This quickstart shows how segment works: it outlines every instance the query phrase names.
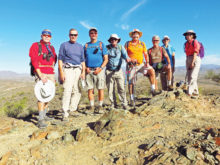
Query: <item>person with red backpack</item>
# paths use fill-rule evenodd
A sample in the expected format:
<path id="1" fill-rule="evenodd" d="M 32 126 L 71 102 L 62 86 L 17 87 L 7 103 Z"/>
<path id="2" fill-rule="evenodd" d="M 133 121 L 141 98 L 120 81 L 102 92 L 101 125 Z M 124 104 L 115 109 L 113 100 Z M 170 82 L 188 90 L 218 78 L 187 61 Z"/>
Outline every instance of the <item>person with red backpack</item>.
<path id="1" fill-rule="evenodd" d="M 50 30 L 46 29 L 42 31 L 41 38 L 40 42 L 36 42 L 32 44 L 31 49 L 30 47 L 29 55 L 31 59 L 31 64 L 33 69 L 33 73 L 35 77 L 35 81 L 37 82 L 41 80 L 43 83 L 47 83 L 48 79 L 55 83 L 55 78 L 54 67 L 56 63 L 57 59 L 57 55 L 56 55 L 54 47 L 51 45 L 50 41 L 52 37 L 52 34 Z M 38 105 L 39 117 L 38 124 L 37 124 L 39 128 L 43 128 L 47 127 L 47 124 L 44 122 L 52 119 L 46 116 L 46 115 L 48 107 L 48 102 L 45 103 L 38 101 Z"/>
<path id="2" fill-rule="evenodd" d="M 165 49 L 164 48 L 159 46 L 160 41 L 160 37 L 156 35 L 152 37 L 152 39 L 153 47 L 148 50 L 149 57 L 150 63 L 150 64 L 154 69 L 156 73 L 156 82 L 155 80 L 156 87 L 154 88 L 158 89 L 157 81 L 159 77 L 159 73 L 161 73 L 165 72 L 167 75 L 167 85 L 168 83 L 167 89 L 168 91 L 173 90 L 172 84 L 171 83 L 172 75 L 170 59 Z M 166 61 L 164 60 L 166 57 Z M 166 63 L 167 60 L 167 65 Z"/>
<path id="3" fill-rule="evenodd" d="M 186 40 L 187 40 L 184 45 L 184 50 L 186 54 L 186 76 L 188 88 L 187 92 L 190 97 L 197 97 L 199 94 L 197 82 L 199 72 L 201 63 L 201 58 L 203 58 L 204 54 L 204 50 L 203 45 L 196 40 L 196 33 L 192 30 L 188 30 L 187 32 L 183 33 L 183 37 L 184 35 Z"/>

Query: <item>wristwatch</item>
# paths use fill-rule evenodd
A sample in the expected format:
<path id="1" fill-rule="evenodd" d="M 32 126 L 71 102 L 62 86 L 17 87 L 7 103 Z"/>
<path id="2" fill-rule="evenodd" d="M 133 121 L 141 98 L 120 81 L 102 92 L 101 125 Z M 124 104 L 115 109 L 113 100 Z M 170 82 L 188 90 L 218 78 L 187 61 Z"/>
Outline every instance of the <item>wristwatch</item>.
<path id="1" fill-rule="evenodd" d="M 99 67 L 103 70 L 105 68 L 101 67 Z"/>

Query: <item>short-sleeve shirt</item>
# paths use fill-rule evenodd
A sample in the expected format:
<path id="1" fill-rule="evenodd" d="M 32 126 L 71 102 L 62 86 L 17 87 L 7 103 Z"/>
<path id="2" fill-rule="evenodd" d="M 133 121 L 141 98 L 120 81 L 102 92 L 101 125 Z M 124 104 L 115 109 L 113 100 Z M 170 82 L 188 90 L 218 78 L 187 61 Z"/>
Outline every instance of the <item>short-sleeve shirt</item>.
<path id="1" fill-rule="evenodd" d="M 151 66 L 153 63 L 158 63 L 162 62 L 162 60 L 165 53 L 166 55 L 166 51 L 162 46 L 161 48 L 159 47 L 155 48 L 157 47 L 153 47 L 149 49 L 148 52 Z M 162 47 L 162 51 L 161 53 L 161 49 Z"/>
<path id="2" fill-rule="evenodd" d="M 196 40 L 190 40 L 192 41 L 187 41 L 185 44 L 185 51 L 187 56 L 190 56 L 194 54 L 195 53 L 199 53 L 200 47 L 200 45 L 198 41 Z"/>
<path id="3" fill-rule="evenodd" d="M 169 44 L 167 48 L 165 45 L 161 46 L 165 49 L 169 57 L 172 68 L 174 66 L 173 61 L 173 60 L 172 56 L 175 51 L 175 49 L 170 45 Z M 164 60 L 165 60 L 166 64 L 168 64 L 166 57 Z"/>
<path id="4" fill-rule="evenodd" d="M 104 55 L 108 55 L 107 49 L 105 45 L 102 43 L 101 42 L 102 46 L 102 50 L 101 51 L 100 45 L 100 41 L 95 42 L 97 43 L 90 43 L 92 42 L 87 43 L 84 47 L 85 57 L 86 66 L 92 68 L 94 68 L 101 67 L 101 66 L 103 62 L 103 57 Z"/>
<path id="5" fill-rule="evenodd" d="M 69 41 L 67 42 L 65 42 L 61 44 L 59 52 L 59 56 L 58 59 L 63 61 L 65 63 L 69 63 L 75 65 L 79 65 L 83 62 L 85 61 L 84 56 L 84 50 L 82 45 L 78 43 L 72 43 Z"/>
<path id="6" fill-rule="evenodd" d="M 139 41 L 139 43 L 135 45 L 134 46 L 130 40 L 129 43 L 128 41 L 125 45 L 126 50 L 127 49 L 128 56 L 132 59 L 136 59 L 138 64 L 142 64 L 143 62 L 143 53 L 148 51 L 147 50 L 145 43 L 141 41 Z"/>
<path id="7" fill-rule="evenodd" d="M 122 63 L 122 59 L 125 59 L 125 61 L 128 57 L 127 53 L 125 49 L 122 45 L 117 45 L 117 47 L 112 47 L 111 45 L 107 45 L 108 51 L 108 62 L 106 68 L 110 70 L 116 70 L 121 68 Z"/>

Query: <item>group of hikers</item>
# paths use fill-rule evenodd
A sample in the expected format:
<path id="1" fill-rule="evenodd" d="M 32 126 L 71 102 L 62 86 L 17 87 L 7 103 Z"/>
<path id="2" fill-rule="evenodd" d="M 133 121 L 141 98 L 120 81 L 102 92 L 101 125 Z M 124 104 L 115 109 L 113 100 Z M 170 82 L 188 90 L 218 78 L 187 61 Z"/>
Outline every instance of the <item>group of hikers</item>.
<path id="1" fill-rule="evenodd" d="M 111 34 L 108 40 L 109 44 L 107 46 L 102 42 L 98 40 L 98 30 L 95 28 L 90 28 L 89 33 L 90 41 L 83 46 L 77 42 L 78 32 L 76 29 L 69 29 L 69 41 L 62 43 L 59 50 L 59 55 L 57 56 L 54 48 L 50 42 L 52 35 L 51 31 L 47 29 L 42 31 L 40 42 L 33 43 L 30 49 L 29 55 L 31 59 L 31 64 L 36 83 L 40 81 L 44 84 L 48 82 L 49 80 L 55 83 L 55 76 L 54 67 L 58 59 L 59 81 L 64 87 L 62 102 L 62 109 L 63 113 L 62 120 L 67 122 L 69 115 L 73 115 L 77 110 L 81 95 L 79 88 L 79 80 L 81 79 L 83 87 L 85 82 L 87 86 L 90 105 L 89 109 L 95 113 L 101 112 L 103 107 L 104 93 L 105 86 L 107 86 L 108 94 L 111 104 L 111 109 L 117 108 L 116 95 L 116 90 L 117 88 L 119 100 L 122 102 L 122 107 L 124 110 L 128 109 L 128 104 L 127 102 L 125 84 L 128 84 L 128 88 L 130 99 L 130 106 L 135 107 L 135 86 L 137 79 L 137 73 L 141 73 L 145 76 L 148 77 L 151 85 L 151 92 L 153 96 L 160 94 L 162 92 L 158 88 L 158 80 L 160 74 L 162 90 L 172 91 L 174 86 L 175 58 L 175 49 L 169 44 L 170 39 L 167 35 L 162 38 L 163 46 L 159 46 L 160 41 L 160 37 L 156 35 L 152 37 L 153 46 L 147 50 L 145 43 L 140 40 L 142 33 L 139 29 L 135 29 L 129 33 L 131 40 L 126 42 L 124 46 L 119 44 L 121 39 L 117 34 Z M 189 97 L 198 96 L 199 92 L 198 93 L 197 79 L 200 67 L 201 61 L 199 54 L 201 44 L 196 39 L 196 32 L 189 30 L 183 34 L 186 40 L 184 47 L 186 55 L 186 76 L 188 89 L 187 93 Z M 48 102 L 45 102 L 38 100 L 38 106 L 39 114 L 38 127 L 43 128 L 47 127 L 46 121 L 52 120 L 47 116 Z M 94 88 L 97 88 L 98 92 L 98 107 L 95 108 L 94 93 Z M 122 68 L 123 59 L 126 63 L 126 75 L 125 78 Z"/>

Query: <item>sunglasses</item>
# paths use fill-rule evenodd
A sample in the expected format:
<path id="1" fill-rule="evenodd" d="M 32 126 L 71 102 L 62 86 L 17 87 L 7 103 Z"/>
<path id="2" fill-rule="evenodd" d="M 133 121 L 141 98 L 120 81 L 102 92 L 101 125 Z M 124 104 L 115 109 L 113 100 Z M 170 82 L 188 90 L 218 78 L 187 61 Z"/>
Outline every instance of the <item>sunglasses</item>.
<path id="1" fill-rule="evenodd" d="M 153 42 L 156 42 L 160 40 L 158 40 L 153 40 Z"/>
<path id="2" fill-rule="evenodd" d="M 77 34 L 68 34 L 71 36 L 75 36 L 75 37 L 79 35 Z"/>
<path id="3" fill-rule="evenodd" d="M 117 41 L 119 39 L 113 38 L 111 38 L 110 41 Z"/>
<path id="4" fill-rule="evenodd" d="M 43 37 L 51 37 L 51 35 L 48 35 L 44 34 Z"/>
<path id="5" fill-rule="evenodd" d="M 97 32 L 91 32 L 90 34 L 92 35 L 93 34 L 97 34 Z"/>

